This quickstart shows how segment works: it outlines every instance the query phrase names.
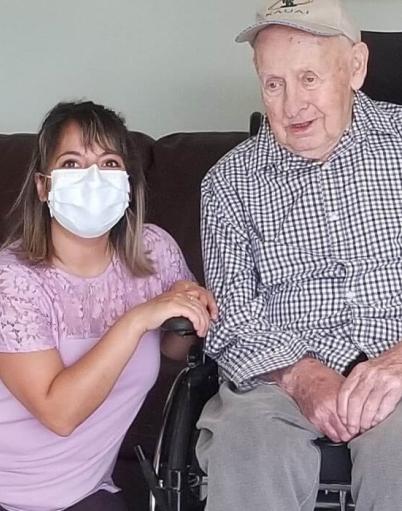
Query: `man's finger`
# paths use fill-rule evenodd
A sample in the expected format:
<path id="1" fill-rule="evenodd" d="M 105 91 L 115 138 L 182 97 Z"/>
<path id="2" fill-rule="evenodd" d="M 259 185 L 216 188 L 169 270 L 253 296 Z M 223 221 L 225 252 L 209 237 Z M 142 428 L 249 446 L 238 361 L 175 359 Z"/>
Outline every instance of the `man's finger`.
<path id="1" fill-rule="evenodd" d="M 343 383 L 338 394 L 337 403 L 337 413 L 340 419 L 345 426 L 347 424 L 348 412 L 348 406 L 349 398 L 351 394 L 359 383 L 359 378 L 356 376 L 350 375 Z"/>
<path id="2" fill-rule="evenodd" d="M 339 441 L 345 442 L 349 441 L 352 437 L 353 436 L 346 427 L 341 420 L 338 415 L 334 415 L 331 420 L 331 425 L 334 430 L 335 430 L 337 435 L 339 439 Z"/>
<path id="3" fill-rule="evenodd" d="M 342 442 L 342 440 L 338 433 L 332 425 L 326 423 L 325 427 L 324 427 L 320 429 L 323 434 L 327 436 L 330 440 L 337 443 Z"/>
<path id="4" fill-rule="evenodd" d="M 384 395 L 379 407 L 371 423 L 370 427 L 374 427 L 386 419 L 395 409 L 401 398 L 401 394 L 400 391 L 391 390 L 386 394 Z"/>
<path id="5" fill-rule="evenodd" d="M 385 388 L 379 388 L 373 389 L 371 393 L 367 397 L 366 401 L 363 406 L 360 419 L 360 431 L 365 431 L 371 428 L 375 417 L 378 415 L 378 412 L 385 395 Z"/>
<path id="6" fill-rule="evenodd" d="M 360 431 L 360 421 L 363 407 L 369 395 L 373 388 L 374 383 L 366 378 L 363 378 L 364 375 L 358 374 L 358 378 L 351 378 L 351 382 L 348 384 L 349 376 L 341 388 L 338 397 L 338 414 L 350 433 L 354 436 Z M 346 419 L 345 416 L 345 406 L 346 408 Z"/>
<path id="7" fill-rule="evenodd" d="M 360 380 L 359 384 L 354 388 L 353 392 L 349 395 L 348 404 L 347 421 L 346 426 L 350 433 L 353 435 L 357 434 L 360 430 L 361 418 L 363 408 L 372 390 L 373 385 L 368 383 L 367 380 Z"/>

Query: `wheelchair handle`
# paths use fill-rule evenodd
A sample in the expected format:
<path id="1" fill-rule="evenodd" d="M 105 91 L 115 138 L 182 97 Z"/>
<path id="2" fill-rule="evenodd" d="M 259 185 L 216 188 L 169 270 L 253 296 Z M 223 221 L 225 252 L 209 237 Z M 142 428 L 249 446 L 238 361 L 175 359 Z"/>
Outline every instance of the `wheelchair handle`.
<path id="1" fill-rule="evenodd" d="M 173 317 L 165 321 L 160 327 L 162 331 L 169 332 L 173 332 L 178 334 L 182 336 L 191 335 L 195 335 L 195 331 L 193 325 L 190 320 L 181 316 Z"/>

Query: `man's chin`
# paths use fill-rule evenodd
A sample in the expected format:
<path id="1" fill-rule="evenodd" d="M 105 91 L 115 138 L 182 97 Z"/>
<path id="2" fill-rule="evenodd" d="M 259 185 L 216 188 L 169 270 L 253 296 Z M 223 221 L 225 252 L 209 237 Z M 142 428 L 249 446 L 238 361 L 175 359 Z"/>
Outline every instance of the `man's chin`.
<path id="1" fill-rule="evenodd" d="M 328 146 L 321 143 L 320 145 L 319 141 L 305 138 L 303 139 L 298 139 L 294 141 L 289 141 L 285 147 L 292 153 L 305 158 L 310 159 L 319 160 L 328 154 L 331 150 Z"/>

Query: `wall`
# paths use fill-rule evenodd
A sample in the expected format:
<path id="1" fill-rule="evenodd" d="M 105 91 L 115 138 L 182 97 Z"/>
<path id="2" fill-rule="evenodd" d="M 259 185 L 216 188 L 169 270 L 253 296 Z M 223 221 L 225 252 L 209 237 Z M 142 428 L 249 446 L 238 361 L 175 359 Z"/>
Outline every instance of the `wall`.
<path id="1" fill-rule="evenodd" d="M 258 0 L 67 0 L 0 0 L 0 132 L 36 131 L 45 112 L 60 100 L 87 98 L 106 104 L 125 114 L 129 127 L 156 136 L 176 131 L 217 130 L 247 130 L 249 112 L 259 108 L 260 102 L 248 45 L 234 44 L 234 36 L 252 20 Z M 365 29 L 401 30 L 402 0 L 346 0 Z"/>

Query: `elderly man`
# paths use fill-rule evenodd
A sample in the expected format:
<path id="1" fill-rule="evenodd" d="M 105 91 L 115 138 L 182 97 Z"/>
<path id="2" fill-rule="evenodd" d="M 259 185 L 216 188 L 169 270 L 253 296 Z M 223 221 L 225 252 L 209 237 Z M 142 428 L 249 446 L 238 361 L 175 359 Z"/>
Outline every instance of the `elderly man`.
<path id="1" fill-rule="evenodd" d="M 217 360 L 224 380 L 218 394 L 206 405 L 199 422 L 201 432 L 197 450 L 200 463 L 209 476 L 207 511 L 280 511 L 313 510 L 318 487 L 319 451 L 312 441 L 322 436 L 349 443 L 353 462 L 352 491 L 357 511 L 395 511 L 402 508 L 402 342 L 402 107 L 376 103 L 359 91 L 366 76 L 368 50 L 340 0 L 276 2 L 258 14 L 257 24 L 243 31 L 236 40 L 251 43 L 267 116 L 258 134 L 231 151 L 206 176 L 202 189 L 203 247 L 207 282 L 217 297 L 220 314 L 207 339 L 207 353 Z"/>

